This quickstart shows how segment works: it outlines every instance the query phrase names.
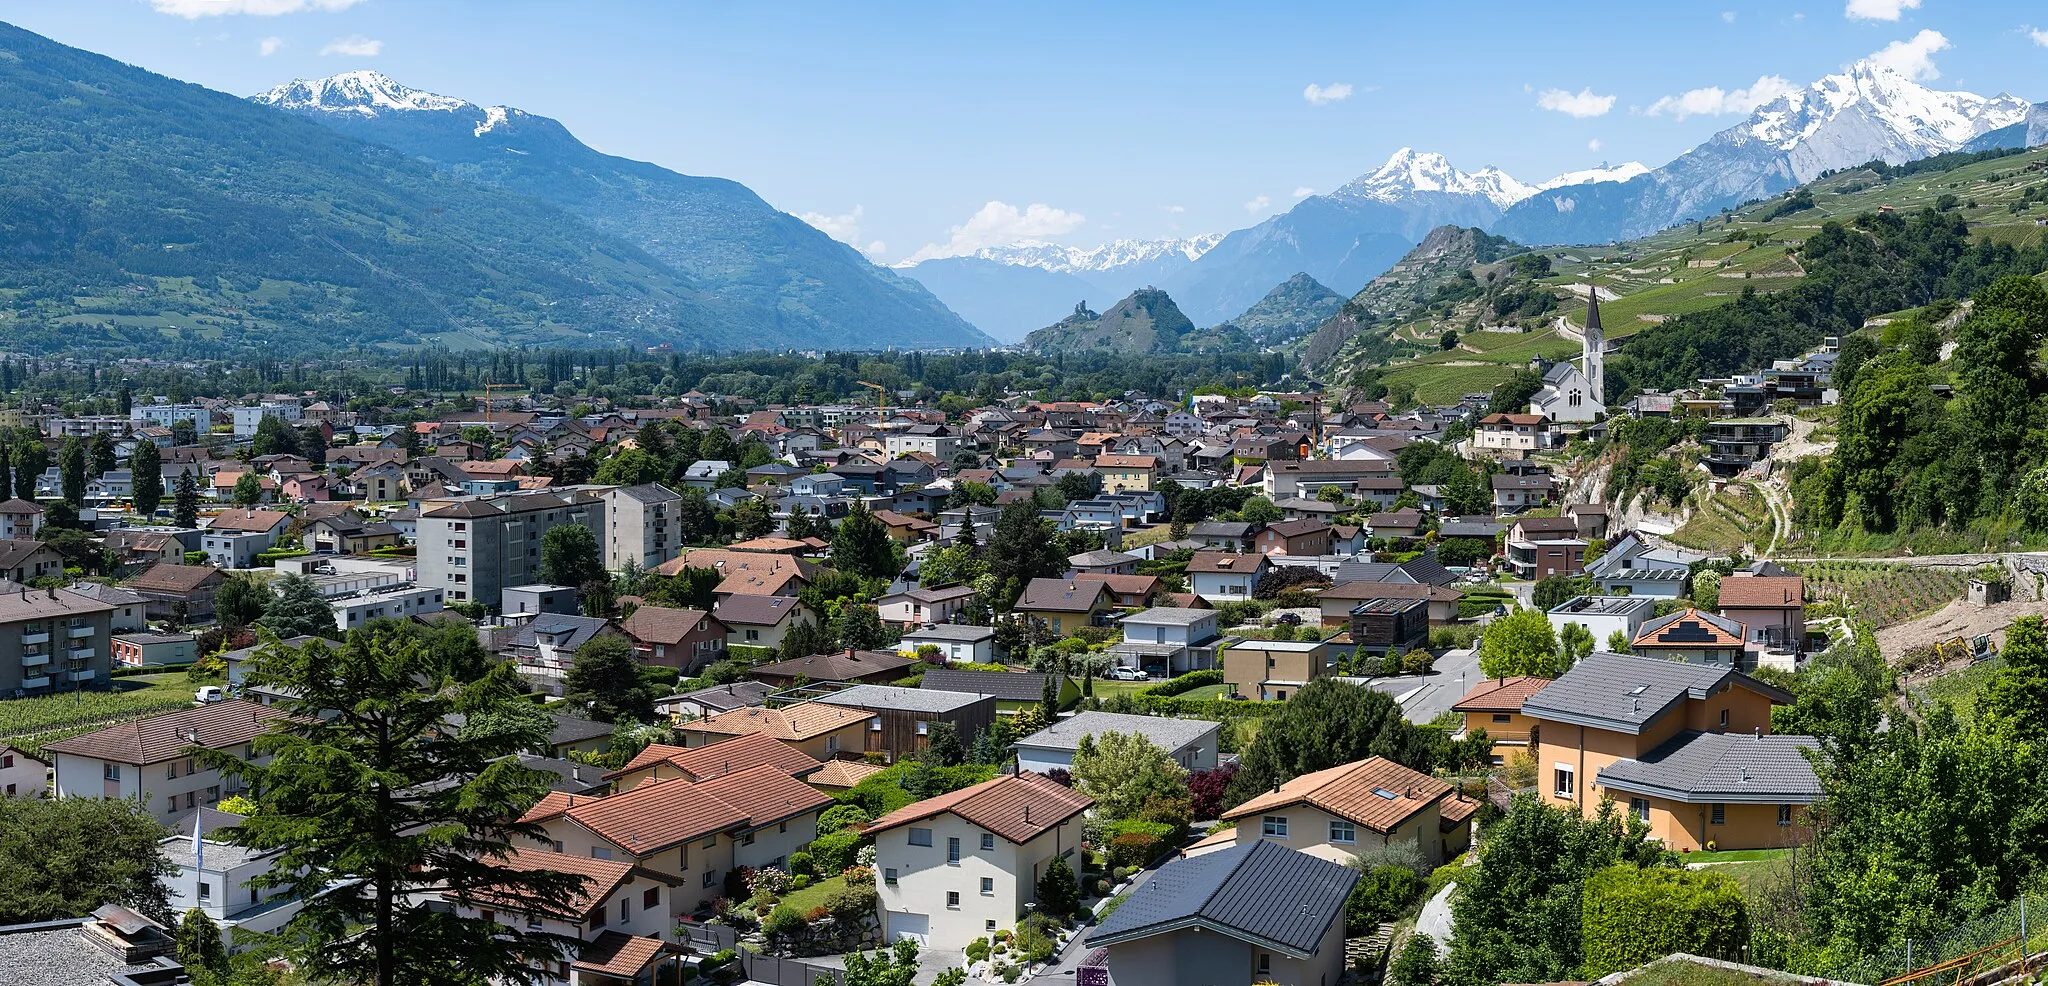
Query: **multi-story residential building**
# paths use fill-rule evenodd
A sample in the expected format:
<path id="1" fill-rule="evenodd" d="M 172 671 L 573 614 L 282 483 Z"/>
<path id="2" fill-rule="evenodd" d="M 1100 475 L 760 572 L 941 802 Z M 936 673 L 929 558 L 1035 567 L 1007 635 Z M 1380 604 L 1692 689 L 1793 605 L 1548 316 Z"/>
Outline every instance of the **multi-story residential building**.
<path id="1" fill-rule="evenodd" d="M 817 702 L 804 702 L 776 708 L 756 707 L 735 708 L 679 726 L 679 738 L 685 747 L 694 748 L 723 742 L 737 737 L 765 734 L 820 761 L 828 761 L 842 755 L 857 756 L 865 747 L 865 736 L 871 715 L 863 710 L 827 705 Z"/>
<path id="2" fill-rule="evenodd" d="M 0 744 L 0 797 L 39 798 L 49 789 L 48 776 L 50 764 L 46 761 L 12 746 Z"/>
<path id="3" fill-rule="evenodd" d="M 603 498 L 572 491 L 561 493 L 537 491 L 446 498 L 422 502 L 418 522 L 417 580 L 420 585 L 445 589 L 448 602 L 498 604 L 505 588 L 539 583 L 541 543 L 546 531 L 565 523 L 587 526 L 603 545 L 605 504 Z"/>
<path id="4" fill-rule="evenodd" d="M 234 436 L 242 440 L 255 436 L 263 419 L 272 418 L 294 425 L 302 419 L 303 409 L 297 402 L 267 402 L 256 406 L 231 408 L 230 413 Z"/>
<path id="5" fill-rule="evenodd" d="M 408 584 L 371 589 L 330 597 L 328 601 L 335 618 L 337 628 L 344 631 L 358 627 L 376 619 L 405 617 L 443 611 L 445 591 L 439 588 Z"/>
<path id="6" fill-rule="evenodd" d="M 891 458 L 917 453 L 932 455 L 941 463 L 949 462 L 960 449 L 960 437 L 951 427 L 941 424 L 918 424 L 903 429 L 885 432 L 882 436 L 884 452 Z"/>
<path id="7" fill-rule="evenodd" d="M 655 982 L 657 969 L 685 950 L 668 939 L 677 920 L 672 901 L 683 882 L 682 877 L 625 862 L 523 848 L 512 853 L 502 864 L 513 870 L 562 873 L 584 877 L 583 887 L 557 900 L 540 900 L 530 895 L 489 889 L 453 903 L 458 916 L 488 920 L 527 932 L 553 935 L 568 943 L 566 956 L 534 966 L 535 982 L 547 986 Z"/>
<path id="8" fill-rule="evenodd" d="M 1269 524 L 1255 538 L 1255 550 L 1262 554 L 1319 556 L 1330 553 L 1332 525 L 1319 520 L 1290 520 Z"/>
<path id="9" fill-rule="evenodd" d="M 978 736 L 993 727 L 996 717 L 996 700 L 991 696 L 939 690 L 862 683 L 818 698 L 819 703 L 861 710 L 871 714 L 861 752 L 890 762 L 926 750 L 932 727 L 939 722 L 952 725 L 961 744 L 971 747 Z"/>
<path id="10" fill-rule="evenodd" d="M 633 641 L 640 663 L 675 668 L 687 674 L 723 658 L 727 652 L 727 627 L 704 611 L 642 604 L 621 625 L 621 630 Z"/>
<path id="11" fill-rule="evenodd" d="M 1119 621 L 1124 631 L 1123 640 L 1108 649 L 1116 665 L 1143 669 L 1156 667 L 1170 677 L 1190 671 L 1216 668 L 1216 654 L 1222 642 L 1218 632 L 1216 610 L 1160 606 L 1125 615 Z"/>
<path id="12" fill-rule="evenodd" d="M 949 623 L 963 610 L 975 594 L 970 586 L 952 586 L 941 588 L 916 588 L 883 595 L 876 602 L 881 620 L 886 624 L 902 627 Z"/>
<path id="13" fill-rule="evenodd" d="M 180 421 L 189 422 L 201 436 L 211 431 L 211 411 L 196 404 L 181 403 L 176 404 L 153 404 L 132 406 L 128 420 L 136 427 L 148 426 L 170 428 Z"/>
<path id="14" fill-rule="evenodd" d="M 192 565 L 157 563 L 145 569 L 129 581 L 127 588 L 144 599 L 145 615 L 150 619 L 204 620 L 213 616 L 215 593 L 226 577 L 220 569 L 207 565 Z"/>
<path id="15" fill-rule="evenodd" d="M 1283 701 L 1311 681 L 1331 673 L 1329 647 L 1321 640 L 1298 641 L 1245 640 L 1224 650 L 1224 681 L 1234 692 L 1260 701 Z"/>
<path id="16" fill-rule="evenodd" d="M 0 695 L 41 694 L 106 684 L 111 670 L 111 622 L 114 608 L 93 598 L 63 589 L 32 589 L 17 583 L 0 582 Z"/>
<path id="17" fill-rule="evenodd" d="M 1187 564 L 1186 571 L 1192 592 L 1211 603 L 1249 600 L 1258 581 L 1270 567 L 1271 563 L 1265 554 L 1243 554 L 1219 551 L 1195 551 Z"/>
<path id="18" fill-rule="evenodd" d="M 1052 578 L 1033 578 L 1013 606 L 1013 612 L 1024 619 L 1042 622 L 1057 637 L 1068 635 L 1080 628 L 1102 625 L 1117 604 L 1109 584 L 1099 580 Z"/>
<path id="19" fill-rule="evenodd" d="M 1549 421 L 1543 414 L 1521 414 L 1495 413 L 1482 418 L 1475 430 L 1472 441 L 1475 448 L 1504 451 L 1529 451 L 1548 447 L 1551 441 Z"/>
<path id="20" fill-rule="evenodd" d="M 1523 702 L 1520 714 L 1533 720 L 1540 792 L 1547 803 L 1594 816 L 1608 795 L 1650 826 L 1651 835 L 1673 850 L 1700 850 L 1711 840 L 1721 849 L 1773 848 L 1804 841 L 1808 832 L 1801 810 L 1820 798 L 1819 784 L 1803 751 L 1815 743 L 1811 737 L 1771 735 L 1770 706 L 1791 703 L 1792 695 L 1725 665 L 1705 665 L 1596 651 Z"/>
<path id="21" fill-rule="evenodd" d="M 657 482 L 634 486 L 609 489 L 602 493 L 605 528 L 601 535 L 607 569 L 621 572 L 630 567 L 643 571 L 652 570 L 671 559 L 682 544 L 675 516 L 682 496 Z"/>
<path id="22" fill-rule="evenodd" d="M 196 760 L 190 752 L 195 747 L 249 758 L 251 742 L 284 713 L 276 708 L 237 698 L 161 714 L 51 743 L 45 748 L 54 758 L 56 796 L 63 797 L 128 798 L 144 801 L 153 815 L 167 821 L 200 806 L 212 806 L 239 789 L 239 782 Z"/>
<path id="23" fill-rule="evenodd" d="M 139 632 L 117 634 L 112 637 L 110 647 L 114 662 L 123 667 L 134 667 L 176 665 L 188 665 L 197 660 L 197 638 L 190 634 L 180 633 L 155 633 Z"/>
<path id="24" fill-rule="evenodd" d="M 1515 521 L 1508 529 L 1506 537 L 1506 560 L 1517 579 L 1535 580 L 1554 575 L 1576 576 L 1583 571 L 1586 542 L 1579 534 L 1576 522 L 1569 518 L 1525 518 Z"/>
<path id="25" fill-rule="evenodd" d="M 1301 775 L 1224 813 L 1222 821 L 1236 824 L 1233 837 L 1213 836 L 1216 842 L 1229 841 L 1240 845 L 1265 840 L 1340 862 L 1361 851 L 1398 844 L 1412 844 L 1433 866 L 1445 861 L 1445 804 L 1458 802 L 1451 784 L 1381 757 L 1371 758 Z M 1469 821 L 1477 803 L 1463 802 L 1454 812 L 1450 830 Z M 1469 841 L 1469 828 L 1464 838 L 1452 838 L 1460 852 Z"/>
<path id="26" fill-rule="evenodd" d="M 0 503 L 0 540 L 33 540 L 43 527 L 44 509 L 40 504 L 20 498 L 12 498 Z"/>
<path id="27" fill-rule="evenodd" d="M 1323 486 L 1333 485 L 1345 490 L 1352 488 L 1360 479 L 1393 475 L 1394 462 L 1383 459 L 1304 459 L 1270 461 L 1265 466 L 1262 478 L 1262 492 L 1270 499 L 1301 497 L 1313 498 Z"/>
<path id="28" fill-rule="evenodd" d="M 1604 648 L 1612 635 L 1619 632 L 1624 639 L 1632 641 L 1645 622 L 1650 620 L 1655 610 L 1656 600 L 1651 597 L 1589 595 L 1573 598 L 1547 612 L 1554 630 L 1562 632 L 1567 624 L 1576 623 L 1590 633 L 1597 646 Z"/>
<path id="29" fill-rule="evenodd" d="M 993 628 L 959 624 L 934 624 L 907 631 L 897 644 L 899 653 L 915 656 L 925 646 L 935 647 L 946 663 L 992 663 L 996 658 L 994 643 L 995 632 Z"/>
<path id="30" fill-rule="evenodd" d="M 1003 774 L 988 781 L 909 805 L 871 822 L 865 831 L 875 838 L 883 941 L 911 939 L 934 949 L 960 949 L 974 939 L 1015 924 L 1037 900 L 1039 879 L 1054 859 L 1063 859 L 1076 873 L 1082 814 L 1094 800 L 1036 773 Z"/>
<path id="31" fill-rule="evenodd" d="M 1694 609 L 1687 609 L 1643 623 L 1631 642 L 1631 650 L 1640 655 L 1682 662 L 1740 668 L 1754 667 L 1754 655 L 1746 652 L 1747 629 L 1740 622 Z"/>
<path id="32" fill-rule="evenodd" d="M 1100 454 L 1093 459 L 1093 470 L 1102 478 L 1102 490 L 1108 494 L 1129 490 L 1150 491 L 1161 472 L 1161 463 L 1158 456 L 1146 454 Z"/>
<path id="33" fill-rule="evenodd" d="M 1796 651 L 1804 646 L 1806 635 L 1803 577 L 1797 576 L 1767 576 L 1744 575 L 1722 579 L 1717 612 L 1722 617 L 1739 623 L 1747 629 L 1747 643 L 1754 649 L 1788 649 Z"/>
<path id="34" fill-rule="evenodd" d="M 58 440 L 73 438 L 85 440 L 102 433 L 118 436 L 127 435 L 131 429 L 131 421 L 118 415 L 88 415 L 90 416 L 52 417 L 45 424 L 45 431 L 50 438 Z"/>

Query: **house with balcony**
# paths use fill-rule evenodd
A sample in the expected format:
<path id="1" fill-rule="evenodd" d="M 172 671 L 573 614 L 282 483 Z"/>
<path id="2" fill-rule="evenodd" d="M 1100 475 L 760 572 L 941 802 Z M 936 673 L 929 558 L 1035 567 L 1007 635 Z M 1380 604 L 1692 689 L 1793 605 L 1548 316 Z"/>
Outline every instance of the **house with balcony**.
<path id="1" fill-rule="evenodd" d="M 1771 735 L 1770 707 L 1793 702 L 1791 694 L 1725 665 L 1710 665 L 1595 651 L 1524 701 L 1520 714 L 1533 721 L 1541 797 L 1547 803 L 1595 817 L 1603 797 L 1610 797 L 1650 827 L 1651 835 L 1675 850 L 1702 850 L 1710 840 L 1723 850 L 1773 848 L 1802 843 L 1810 835 L 1803 809 L 1820 798 L 1819 784 L 1803 751 L 1815 742 L 1809 737 Z"/>
<path id="2" fill-rule="evenodd" d="M 274 934 L 300 912 L 305 901 L 289 887 L 257 887 L 250 883 L 273 872 L 283 849 L 259 850 L 246 848 L 230 842 L 220 831 L 242 823 L 244 817 L 202 805 L 168 822 L 172 833 L 159 841 L 159 851 L 170 869 L 161 879 L 172 913 L 182 915 L 196 909 L 207 916 L 219 929 L 231 953 L 254 947 L 257 935 Z"/>
<path id="3" fill-rule="evenodd" d="M 129 798 L 144 802 L 152 815 L 165 823 L 202 806 L 211 807 L 240 790 L 241 782 L 199 762 L 191 753 L 196 748 L 251 757 L 251 743 L 285 713 L 281 710 L 239 698 L 156 715 L 53 742 L 44 748 L 53 758 L 56 797 Z"/>
<path id="4" fill-rule="evenodd" d="M 50 576 L 62 575 L 64 571 L 64 557 L 42 541 L 0 541 L 0 579 L 23 583 Z"/>
<path id="5" fill-rule="evenodd" d="M 729 628 L 708 613 L 698 610 L 641 604 L 621 625 L 620 629 L 634 644 L 636 655 L 642 664 L 674 668 L 687 675 L 709 664 L 723 659 L 727 652 Z"/>
<path id="6" fill-rule="evenodd" d="M 527 848 L 514 851 L 502 863 L 507 869 L 568 874 L 585 878 L 580 888 L 556 898 L 541 899 L 529 894 L 489 888 L 449 902 L 458 916 L 557 937 L 566 944 L 564 956 L 542 961 L 532 969 L 540 983 L 582 986 L 654 983 L 659 969 L 673 963 L 688 950 L 671 940 L 677 916 L 673 901 L 683 889 L 684 877 L 627 862 Z"/>
<path id="7" fill-rule="evenodd" d="M 1078 874 L 1082 815 L 1095 802 L 1087 796 L 1035 772 L 1005 773 L 988 781 L 906 806 L 869 823 L 864 831 L 874 838 L 882 940 L 912 939 L 929 948 L 958 950 L 977 938 L 1016 924 L 1037 901 L 1040 877 L 1056 858 Z"/>
<path id="8" fill-rule="evenodd" d="M 1576 576 L 1582 573 L 1587 543 L 1579 534 L 1576 522 L 1569 518 L 1522 518 L 1509 525 L 1506 536 L 1506 561 L 1517 579 L 1534 581 L 1554 575 Z"/>
<path id="9" fill-rule="evenodd" d="M 718 599 L 713 605 L 712 616 L 727 629 L 728 646 L 743 646 L 777 648 L 789 630 L 797 624 L 816 624 L 817 615 L 794 595 L 734 594 Z"/>
<path id="10" fill-rule="evenodd" d="M 953 727 L 963 748 L 970 747 L 981 734 L 994 726 L 997 702 L 992 696 L 930 689 L 871 684 L 863 684 L 824 694 L 815 699 L 819 703 L 864 711 L 870 716 L 860 753 L 892 763 L 905 756 L 920 753 L 928 747 L 932 727 L 943 722 Z"/>
<path id="11" fill-rule="evenodd" d="M 1653 597 L 1589 595 L 1571 599 L 1548 611 L 1547 615 L 1554 630 L 1561 633 L 1566 625 L 1576 623 L 1589 632 L 1597 646 L 1604 648 L 1613 634 L 1620 633 L 1624 639 L 1633 640 L 1644 624 L 1653 617 L 1656 601 Z"/>
<path id="12" fill-rule="evenodd" d="M 111 644 L 114 606 L 68 589 L 33 589 L 16 582 L 0 581 L 0 696 L 38 695 L 107 685 L 112 667 Z"/>
<path id="13" fill-rule="evenodd" d="M 963 611 L 974 595 L 973 587 L 961 585 L 936 588 L 915 588 L 886 594 L 876 600 L 879 617 L 885 624 L 900 627 L 950 623 Z"/>
<path id="14" fill-rule="evenodd" d="M 1677 598 L 1684 594 L 1692 563 L 1705 557 L 1673 548 L 1662 548 L 1651 545 L 1639 535 L 1631 532 L 1621 536 L 1596 559 L 1583 565 L 1583 574 L 1592 579 L 1604 594 L 1654 598 Z"/>
<path id="15" fill-rule="evenodd" d="M 1223 644 L 1217 625 L 1218 613 L 1212 609 L 1160 606 L 1125 615 L 1119 620 L 1124 632 L 1123 639 L 1107 650 L 1116 666 L 1156 670 L 1169 677 L 1197 670 L 1217 668 L 1217 655 Z"/>
<path id="16" fill-rule="evenodd" d="M 1033 578 L 1012 608 L 1012 612 L 1025 619 L 1041 621 L 1056 637 L 1066 636 L 1083 627 L 1103 625 L 1117 605 L 1109 585 L 1105 581 L 1056 578 Z"/>
<path id="17" fill-rule="evenodd" d="M 1480 419 L 1472 438 L 1473 446 L 1478 449 L 1498 451 L 1530 451 L 1549 447 L 1551 443 L 1550 421 L 1543 414 L 1509 413 L 1495 413 Z"/>
<path id="18" fill-rule="evenodd" d="M 1489 481 L 1492 492 L 1492 502 L 1496 513 L 1513 513 L 1546 504 L 1555 494 L 1555 484 L 1550 474 L 1518 474 L 1499 473 L 1492 476 Z"/>
<path id="19" fill-rule="evenodd" d="M 1259 553 L 1293 556 L 1318 556 L 1330 553 L 1332 526 L 1320 520 L 1305 519 L 1281 521 L 1267 525 L 1255 538 L 1254 547 Z"/>
<path id="20" fill-rule="evenodd" d="M 1769 457 L 1772 446 L 1785 439 L 1789 425 L 1772 418 L 1742 417 L 1716 419 L 1708 422 L 1707 431 L 1702 439 L 1708 450 L 1703 461 L 1714 475 L 1725 478 L 1739 473 L 1757 461 Z"/>
<path id="21" fill-rule="evenodd" d="M 0 502 L 0 540 L 17 541 L 33 541 L 43 527 L 44 509 L 39 503 L 19 498 L 11 498 Z"/>
<path id="22" fill-rule="evenodd" d="M 1220 551 L 1196 551 L 1187 563 L 1186 573 L 1192 592 L 1211 603 L 1250 600 L 1258 581 L 1272 565 L 1265 554 L 1244 554 Z"/>
<path id="23" fill-rule="evenodd" d="M 1738 575 L 1721 580 L 1717 612 L 1722 618 L 1739 623 L 1746 629 L 1746 644 L 1754 651 L 1791 651 L 1795 654 L 1805 646 L 1806 636 L 1804 581 L 1801 576 Z"/>

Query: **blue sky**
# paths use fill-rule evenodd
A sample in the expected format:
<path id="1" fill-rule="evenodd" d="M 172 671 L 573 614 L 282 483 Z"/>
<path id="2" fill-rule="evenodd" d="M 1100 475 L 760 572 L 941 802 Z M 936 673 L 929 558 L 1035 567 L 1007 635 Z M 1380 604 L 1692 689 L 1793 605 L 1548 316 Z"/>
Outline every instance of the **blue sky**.
<path id="1" fill-rule="evenodd" d="M 1936 86 L 2048 100 L 2048 5 L 1981 0 L 1817 0 L 1809 3 L 1577 2 L 1351 3 L 722 4 L 425 0 L 0 0 L 0 18 L 65 42 L 211 87 L 245 95 L 291 79 L 372 67 L 410 86 L 557 117 L 591 146 L 691 173 L 731 177 L 887 262 L 1033 236 L 1086 246 L 1114 238 L 1189 235 L 1244 227 L 1373 168 L 1402 145 L 1442 152 L 1465 171 L 1495 164 L 1528 183 L 1568 170 L 1638 159 L 1655 167 L 1740 118 L 1748 100 L 1782 82 L 1799 86 L 1891 45 L 1893 56 Z"/>

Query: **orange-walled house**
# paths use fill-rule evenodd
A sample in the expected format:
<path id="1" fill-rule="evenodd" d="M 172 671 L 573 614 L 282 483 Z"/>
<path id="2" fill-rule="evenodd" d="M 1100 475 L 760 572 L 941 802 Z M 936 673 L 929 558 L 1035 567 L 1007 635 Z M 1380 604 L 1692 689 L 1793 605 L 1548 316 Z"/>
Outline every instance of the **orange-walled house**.
<path id="1" fill-rule="evenodd" d="M 1574 806 L 1591 818 L 1605 797 L 1649 825 L 1653 836 L 1676 850 L 1773 848 L 1807 841 L 1804 808 L 1820 798 L 1819 784 L 1803 751 L 1817 742 L 1811 737 L 1770 735 L 1770 707 L 1792 702 L 1790 694 L 1731 668 L 1596 651 L 1524 701 L 1519 714 L 1534 723 L 1539 793 L 1550 805 Z"/>

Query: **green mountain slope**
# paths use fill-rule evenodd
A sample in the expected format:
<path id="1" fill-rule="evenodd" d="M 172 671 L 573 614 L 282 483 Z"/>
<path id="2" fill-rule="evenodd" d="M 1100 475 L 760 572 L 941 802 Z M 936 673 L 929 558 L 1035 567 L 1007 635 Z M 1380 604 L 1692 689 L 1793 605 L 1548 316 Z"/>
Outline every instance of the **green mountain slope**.
<path id="1" fill-rule="evenodd" d="M 1025 347 L 1040 352 L 1068 352 L 1101 351 L 1134 354 L 1166 354 L 1182 351 L 1184 338 L 1195 332 L 1195 327 L 1164 291 L 1149 287 L 1132 293 L 1105 312 L 1098 314 L 1079 304 L 1072 315 L 1053 325 L 1033 332 L 1025 340 Z M 1244 348 L 1241 336 L 1233 341 L 1235 348 Z"/>
<path id="2" fill-rule="evenodd" d="M 1521 246 L 1471 227 L 1441 226 L 1430 231 L 1405 257 L 1343 304 L 1341 311 L 1318 327 L 1303 348 L 1303 365 L 1322 369 L 1367 329 L 1375 329 L 1378 338 L 1365 340 L 1353 347 L 1364 351 L 1348 353 L 1340 371 L 1359 369 L 1385 359 L 1390 352 L 1379 342 L 1397 337 L 1429 345 L 1439 340 L 1416 332 L 1394 332 L 1390 326 L 1430 314 L 1456 323 L 1464 329 L 1540 315 L 1554 305 L 1547 289 L 1532 292 L 1520 264 L 1501 264 L 1503 258 L 1525 253 Z"/>
<path id="3" fill-rule="evenodd" d="M 1276 286 L 1247 311 L 1208 331 L 1213 333 L 1235 328 L 1256 345 L 1273 345 L 1288 342 L 1310 333 L 1339 310 L 1344 302 L 1343 296 L 1323 285 L 1307 273 L 1298 273 Z"/>
<path id="4" fill-rule="evenodd" d="M 345 134 L 416 156 L 458 177 L 556 205 L 617 236 L 687 275 L 731 315 L 758 330 L 753 344 L 843 348 L 990 346 L 994 341 L 951 311 L 918 282 L 880 266 L 797 217 L 778 211 L 738 181 L 685 175 L 651 164 L 601 153 L 581 143 L 557 120 L 506 107 L 483 107 L 463 100 L 409 89 L 374 72 L 353 72 L 327 79 L 293 82 L 252 98 L 256 102 L 306 116 Z"/>
<path id="5" fill-rule="evenodd" d="M 195 354 L 257 349 L 277 356 L 298 349 L 447 340 L 455 344 L 559 340 L 665 340 L 688 346 L 743 347 L 750 334 L 685 277 L 627 241 L 595 230 L 554 207 L 454 179 L 402 156 L 224 94 L 172 80 L 0 24 L 0 302 L 13 345 L 30 350 L 106 346 Z"/>

